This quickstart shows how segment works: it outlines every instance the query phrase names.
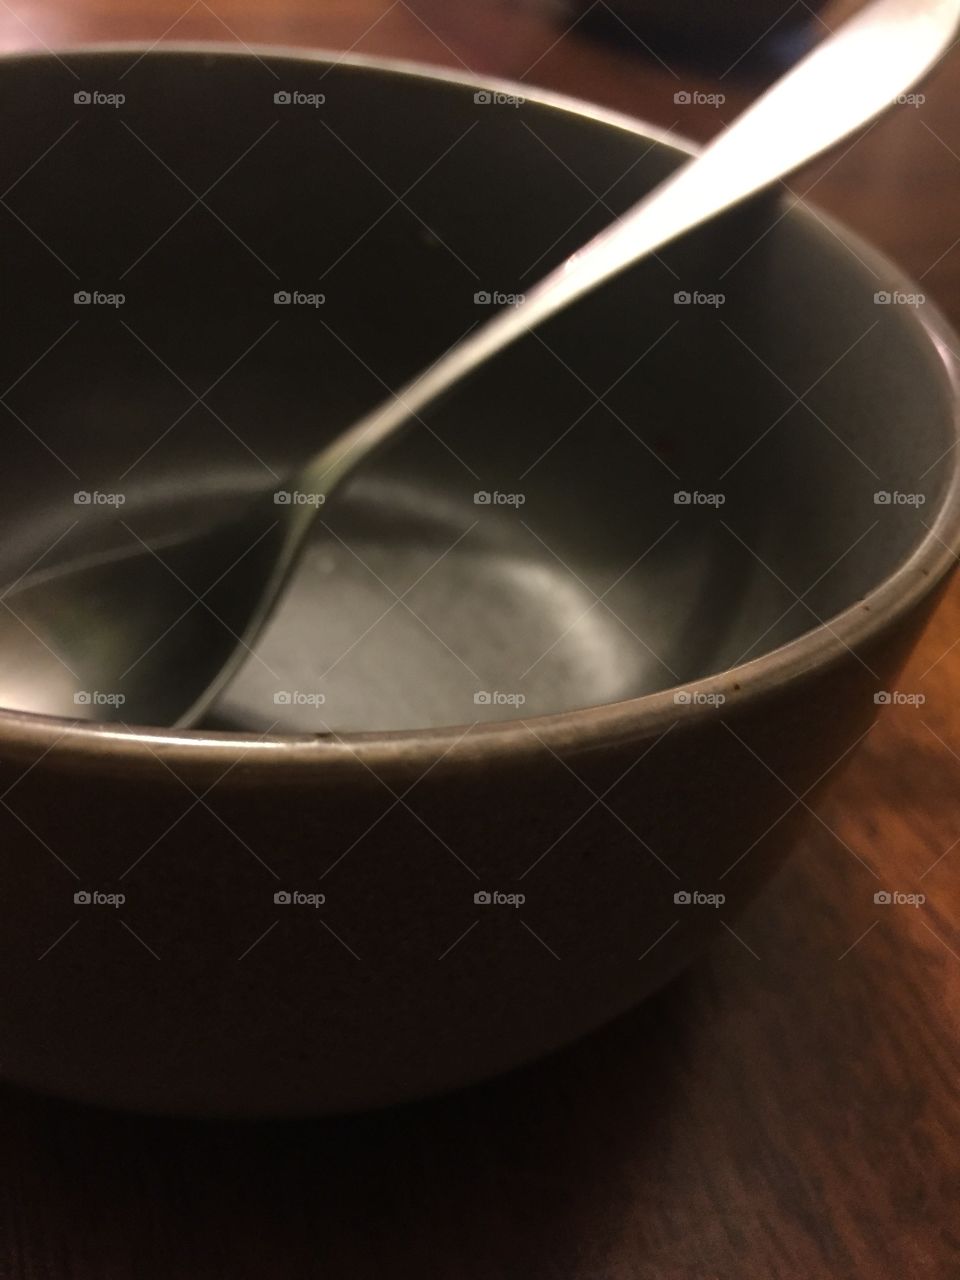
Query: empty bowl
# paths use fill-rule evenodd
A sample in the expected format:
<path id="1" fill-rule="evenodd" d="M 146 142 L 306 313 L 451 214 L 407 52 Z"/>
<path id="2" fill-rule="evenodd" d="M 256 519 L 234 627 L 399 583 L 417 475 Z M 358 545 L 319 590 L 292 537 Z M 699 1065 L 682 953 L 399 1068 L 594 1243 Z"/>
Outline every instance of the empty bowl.
<path id="1" fill-rule="evenodd" d="M 502 355 L 360 472 L 321 515 L 303 563 L 261 643 L 204 728 L 186 732 L 124 723 L 122 690 L 83 690 L 109 722 L 54 719 L 0 677 L 0 852 L 5 924 L 0 945 L 0 1034 L 6 1079 L 74 1098 L 153 1112 L 252 1115 L 334 1112 L 385 1104 L 467 1084 L 559 1047 L 626 1010 L 676 974 L 736 913 L 799 837 L 807 808 L 884 701 L 960 550 L 953 340 L 927 300 L 884 259 L 836 224 L 768 194 L 621 276 Z M 381 61 L 265 50 L 119 46 L 0 61 L 0 183 L 7 266 L 0 359 L 6 413 L 0 515 L 2 581 L 136 538 L 155 545 L 269 486 L 279 503 L 312 501 L 282 485 L 292 467 L 498 307 L 505 305 L 684 159 L 683 147 L 639 123 L 546 93 Z"/>

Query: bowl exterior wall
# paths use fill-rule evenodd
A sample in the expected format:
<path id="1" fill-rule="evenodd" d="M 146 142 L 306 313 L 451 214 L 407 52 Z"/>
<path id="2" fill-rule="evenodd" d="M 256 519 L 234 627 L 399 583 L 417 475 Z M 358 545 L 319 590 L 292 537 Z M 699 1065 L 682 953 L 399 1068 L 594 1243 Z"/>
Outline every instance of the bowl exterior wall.
<path id="1" fill-rule="evenodd" d="M 31 768 L 0 754 L 0 789 L 11 788 L 0 814 L 7 924 L 0 942 L 0 1032 L 7 1078 L 69 1097 L 153 1112 L 254 1115 L 335 1112 L 415 1098 L 491 1076 L 564 1044 L 630 1008 L 678 972 L 769 877 L 800 832 L 808 803 L 877 712 L 874 694 L 900 667 L 933 602 L 862 650 L 746 703 L 736 698 L 690 722 L 545 746 L 534 723 L 524 743 L 477 768 L 469 735 L 429 767 L 403 750 L 374 771 L 357 758 L 315 743 L 316 766 L 255 787 L 242 758 L 216 783 L 182 780 L 146 746 L 135 768 L 119 773 L 111 758 L 82 762 L 54 747 Z M 122 905 L 75 901 L 75 893 L 124 894 Z M 724 894 L 723 905 L 675 900 L 683 894 Z M 476 900 L 483 894 L 524 895 L 521 903 Z M 324 894 L 322 906 L 274 896 Z"/>

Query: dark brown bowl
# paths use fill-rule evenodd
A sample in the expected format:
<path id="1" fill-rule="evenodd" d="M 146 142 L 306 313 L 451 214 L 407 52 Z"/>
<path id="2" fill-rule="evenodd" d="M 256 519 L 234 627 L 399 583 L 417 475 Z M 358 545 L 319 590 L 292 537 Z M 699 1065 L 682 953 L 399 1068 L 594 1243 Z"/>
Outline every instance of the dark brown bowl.
<path id="1" fill-rule="evenodd" d="M 209 729 L 182 733 L 0 711 L 1 1037 L 7 1078 L 70 1097 L 150 1111 L 257 1115 L 361 1109 L 463 1085 L 550 1051 L 612 1018 L 666 982 L 724 926 L 789 848 L 818 791 L 895 690 L 894 679 L 960 548 L 955 376 L 941 322 L 882 258 L 834 224 L 766 198 L 619 278 L 504 356 L 362 474 L 326 516 L 276 623 Z M 8 249 L 0 375 L 8 391 L 0 524 L 4 579 L 98 539 L 161 535 L 201 501 L 214 508 L 275 479 L 490 311 L 482 294 L 517 293 L 678 163 L 683 151 L 635 122 L 516 85 L 478 85 L 414 67 L 271 51 L 118 48 L 0 62 L 0 175 Z M 74 493 L 123 493 L 122 525 L 92 503 L 74 503 Z M 124 292 L 123 305 L 73 303 L 75 291 Z M 325 293 L 323 304 L 273 302 L 288 291 Z"/>

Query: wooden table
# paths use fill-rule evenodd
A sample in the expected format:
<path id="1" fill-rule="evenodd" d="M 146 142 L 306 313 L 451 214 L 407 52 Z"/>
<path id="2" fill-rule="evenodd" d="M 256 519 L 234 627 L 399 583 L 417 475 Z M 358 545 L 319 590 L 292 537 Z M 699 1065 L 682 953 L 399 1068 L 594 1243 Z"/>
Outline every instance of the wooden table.
<path id="1" fill-rule="evenodd" d="M 296 1276 L 617 1280 L 817 1279 L 916 1280 L 960 1276 L 958 1028 L 960 1001 L 960 579 L 948 593 L 899 687 L 926 695 L 923 705 L 888 708 L 822 808 L 802 849 L 741 923 L 679 983 L 620 1023 L 552 1060 L 468 1094 L 388 1113 L 347 1120 L 246 1126 L 146 1120 L 103 1114 L 8 1091 L 0 1093 L 0 1277 Z M 631 36 L 607 46 L 522 8 L 376 0 L 98 0 L 0 0 L 0 43 L 7 49 L 105 39 L 207 38 L 355 48 L 492 71 L 575 93 L 705 138 L 752 95 L 734 76 L 710 79 L 630 48 Z M 957 323 L 960 319 L 960 53 L 952 53 L 925 87 L 926 103 L 897 112 L 803 178 L 800 187 L 903 263 Z M 727 94 L 723 107 L 683 111 L 672 102 L 677 86 Z M 876 885 L 927 896 L 923 907 L 873 905 Z"/>

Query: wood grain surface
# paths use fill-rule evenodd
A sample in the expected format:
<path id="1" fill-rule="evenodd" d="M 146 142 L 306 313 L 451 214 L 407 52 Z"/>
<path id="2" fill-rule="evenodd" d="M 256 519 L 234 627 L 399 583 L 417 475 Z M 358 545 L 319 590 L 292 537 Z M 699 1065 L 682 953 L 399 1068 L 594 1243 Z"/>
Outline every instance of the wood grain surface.
<path id="1" fill-rule="evenodd" d="M 0 1277 L 408 1277 L 627 1280 L 846 1280 L 946 1280 L 960 1275 L 960 1091 L 957 1084 L 960 999 L 960 579 L 949 590 L 898 687 L 926 701 L 887 708 L 823 804 L 803 847 L 744 919 L 679 982 L 619 1024 L 545 1063 L 467 1094 L 377 1115 L 326 1122 L 243 1125 L 167 1122 L 104 1114 L 7 1090 L 0 1093 Z M 598 39 L 531 4 L 302 0 L 0 0 L 0 48 L 41 48 L 89 40 L 181 38 L 313 45 L 399 55 L 525 79 L 610 105 L 702 139 L 733 117 L 757 89 L 731 75 L 709 77 L 645 47 L 625 26 L 619 39 Z M 956 323 L 960 320 L 960 55 L 954 50 L 924 87 L 925 103 L 902 108 L 793 184 L 898 259 Z M 681 108 L 672 99 L 678 87 L 725 93 L 722 107 Z M 877 890 L 926 895 L 922 906 L 874 904 Z"/>

